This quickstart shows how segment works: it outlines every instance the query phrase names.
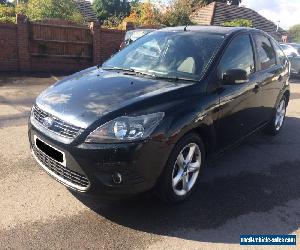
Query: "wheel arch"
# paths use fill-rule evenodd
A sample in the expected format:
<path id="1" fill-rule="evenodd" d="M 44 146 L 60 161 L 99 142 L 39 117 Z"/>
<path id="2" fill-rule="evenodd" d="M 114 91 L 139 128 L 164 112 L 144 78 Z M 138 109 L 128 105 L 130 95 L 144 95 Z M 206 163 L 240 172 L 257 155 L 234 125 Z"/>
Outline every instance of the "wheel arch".
<path id="1" fill-rule="evenodd" d="M 283 96 L 286 96 L 287 100 L 287 105 L 288 105 L 290 98 L 290 90 L 288 89 L 284 91 Z"/>
<path id="2" fill-rule="evenodd" d="M 217 136 L 215 123 L 214 123 L 212 118 L 208 115 L 207 115 L 205 116 L 204 116 L 203 120 L 196 122 L 192 122 L 190 123 L 194 125 L 192 126 L 187 126 L 179 130 L 179 133 L 177 129 L 177 134 L 174 139 L 173 142 L 174 146 L 185 136 L 188 134 L 193 133 L 197 135 L 201 138 L 203 142 L 205 147 L 206 155 L 212 153 L 216 150 L 217 146 Z"/>

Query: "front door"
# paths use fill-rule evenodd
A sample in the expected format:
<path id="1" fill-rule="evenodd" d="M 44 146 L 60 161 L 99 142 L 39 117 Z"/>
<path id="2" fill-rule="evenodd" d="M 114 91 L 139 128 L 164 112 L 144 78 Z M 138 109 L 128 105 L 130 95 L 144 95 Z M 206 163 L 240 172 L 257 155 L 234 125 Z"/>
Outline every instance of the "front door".
<path id="1" fill-rule="evenodd" d="M 245 33 L 237 36 L 232 40 L 226 49 L 222 57 L 217 70 L 217 74 L 221 76 L 229 69 L 242 69 L 247 71 L 249 79 L 249 82 L 241 84 L 237 84 L 227 85 L 223 84 L 222 89 L 219 93 L 220 106 L 219 111 L 219 118 L 218 135 L 220 139 L 219 144 L 222 148 L 235 142 L 256 128 L 260 122 L 261 117 L 257 116 L 257 112 L 260 108 L 261 90 L 256 87 L 257 83 L 257 77 L 255 67 L 254 51 L 253 50 L 252 41 L 249 34 Z"/>

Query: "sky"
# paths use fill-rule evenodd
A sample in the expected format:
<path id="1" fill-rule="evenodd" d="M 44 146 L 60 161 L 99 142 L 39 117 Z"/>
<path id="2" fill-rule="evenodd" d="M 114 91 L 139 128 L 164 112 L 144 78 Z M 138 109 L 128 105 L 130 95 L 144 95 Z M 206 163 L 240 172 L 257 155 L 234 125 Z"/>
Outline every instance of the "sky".
<path id="1" fill-rule="evenodd" d="M 287 29 L 292 26 L 296 24 L 300 24 L 300 0 L 242 0 L 242 4 L 249 8 L 256 10 L 260 14 L 270 20 L 276 23 L 280 22 L 280 27 Z"/>

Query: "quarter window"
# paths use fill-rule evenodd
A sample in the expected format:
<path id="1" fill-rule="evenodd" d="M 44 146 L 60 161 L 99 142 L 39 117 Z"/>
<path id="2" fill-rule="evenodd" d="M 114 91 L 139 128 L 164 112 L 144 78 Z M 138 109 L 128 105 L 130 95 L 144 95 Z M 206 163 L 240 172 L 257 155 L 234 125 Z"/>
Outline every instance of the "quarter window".
<path id="1" fill-rule="evenodd" d="M 260 35 L 255 35 L 255 39 L 257 47 L 258 54 L 260 67 L 261 69 L 262 70 L 270 68 L 276 64 L 276 57 L 275 52 L 272 46 L 270 41 L 267 37 Z"/>
<path id="2" fill-rule="evenodd" d="M 244 35 L 240 35 L 233 39 L 225 51 L 225 52 L 221 60 L 220 65 L 221 72 L 222 74 L 228 70 L 231 69 L 241 69 L 245 70 L 248 74 L 255 73 L 254 56 L 252 46 L 250 39 L 250 36 L 246 34 L 242 34 Z"/>
<path id="3" fill-rule="evenodd" d="M 276 64 L 285 65 L 287 61 L 287 59 L 283 51 L 277 43 L 273 42 L 276 53 L 278 57 L 278 63 Z"/>

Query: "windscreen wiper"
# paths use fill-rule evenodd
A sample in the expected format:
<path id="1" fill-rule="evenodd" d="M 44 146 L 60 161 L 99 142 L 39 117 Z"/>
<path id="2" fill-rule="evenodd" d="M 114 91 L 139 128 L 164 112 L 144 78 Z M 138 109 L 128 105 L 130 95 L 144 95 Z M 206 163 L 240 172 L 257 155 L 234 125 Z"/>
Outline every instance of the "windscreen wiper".
<path id="1" fill-rule="evenodd" d="M 194 82 L 198 82 L 198 80 L 188 78 L 180 77 L 171 77 L 158 75 L 154 73 L 152 73 L 145 71 L 140 71 L 133 68 L 129 68 L 113 67 L 108 67 L 106 68 L 101 68 L 104 70 L 115 70 L 125 72 L 129 72 L 138 75 L 143 75 L 152 77 L 158 79 L 162 79 L 176 81 L 185 81 Z"/>
<path id="2" fill-rule="evenodd" d="M 101 68 L 104 70 L 115 70 L 124 72 L 128 72 L 141 75 L 152 76 L 150 77 L 155 77 L 155 75 L 150 73 L 148 73 L 145 71 L 139 71 L 133 68 L 129 68 L 113 67 L 109 67 L 105 68 Z"/>
<path id="3" fill-rule="evenodd" d="M 123 71 L 126 72 L 135 72 L 133 69 L 129 68 L 114 67 L 106 67 L 101 69 L 106 70 L 108 71 L 111 70 Z"/>
<path id="4" fill-rule="evenodd" d="M 199 82 L 199 80 L 189 78 L 179 77 L 173 77 L 163 76 L 157 75 L 153 75 L 154 77 L 158 79 L 162 79 L 176 81 L 176 82 L 179 81 L 184 81 L 195 82 Z"/>

